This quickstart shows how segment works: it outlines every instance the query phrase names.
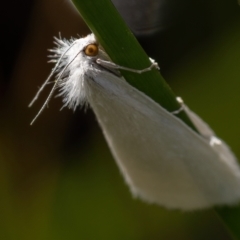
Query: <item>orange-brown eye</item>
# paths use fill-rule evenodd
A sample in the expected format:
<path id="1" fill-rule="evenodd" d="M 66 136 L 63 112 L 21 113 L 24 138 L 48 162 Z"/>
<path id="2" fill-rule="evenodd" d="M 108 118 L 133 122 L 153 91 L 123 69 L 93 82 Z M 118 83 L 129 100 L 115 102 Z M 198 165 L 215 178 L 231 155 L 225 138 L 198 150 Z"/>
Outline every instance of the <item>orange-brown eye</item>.
<path id="1" fill-rule="evenodd" d="M 98 46 L 94 44 L 89 44 L 85 49 L 84 51 L 87 56 L 96 56 L 98 53 Z"/>

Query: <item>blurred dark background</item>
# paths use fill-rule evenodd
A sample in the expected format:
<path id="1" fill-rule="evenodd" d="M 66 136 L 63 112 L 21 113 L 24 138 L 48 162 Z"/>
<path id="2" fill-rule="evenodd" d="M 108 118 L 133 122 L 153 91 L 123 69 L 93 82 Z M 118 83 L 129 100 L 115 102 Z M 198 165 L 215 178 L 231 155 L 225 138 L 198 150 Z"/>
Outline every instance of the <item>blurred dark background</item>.
<path id="1" fill-rule="evenodd" d="M 53 37 L 59 34 L 66 38 L 86 35 L 89 31 L 72 5 L 67 0 L 25 0 L 12 2 L 3 1 L 1 5 L 0 99 L 0 239 L 7 240 L 87 239 L 91 240 L 110 239 L 118 240 L 173 239 L 195 240 L 212 239 L 230 239 L 229 235 L 213 211 L 209 210 L 190 213 L 184 213 L 177 211 L 169 211 L 154 205 L 149 205 L 132 198 L 110 153 L 92 110 L 72 112 L 68 109 L 58 110 L 62 107 L 61 98 L 52 99 L 48 107 L 30 128 L 29 124 L 42 105 L 51 88 L 46 89 L 32 109 L 27 107 L 37 90 L 51 71 L 52 65 L 47 63 L 48 49 L 53 47 Z M 240 8 L 235 0 L 186 1 L 148 1 L 149 5 L 145 7 L 145 0 L 138 1 L 144 7 L 136 8 L 134 1 L 120 1 L 114 0 L 148 54 L 158 61 L 163 75 L 175 93 L 183 98 L 188 105 L 213 127 L 216 133 L 229 144 L 238 157 L 240 157 L 240 115 L 239 111 L 240 97 Z M 129 4 L 137 11 L 135 15 Z M 138 16 L 130 18 L 129 14 Z"/>

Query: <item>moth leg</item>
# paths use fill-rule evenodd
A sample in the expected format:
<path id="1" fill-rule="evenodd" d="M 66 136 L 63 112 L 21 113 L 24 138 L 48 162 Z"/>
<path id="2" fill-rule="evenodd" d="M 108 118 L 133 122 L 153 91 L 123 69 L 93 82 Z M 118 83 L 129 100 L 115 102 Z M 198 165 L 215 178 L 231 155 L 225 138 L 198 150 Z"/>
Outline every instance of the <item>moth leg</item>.
<path id="1" fill-rule="evenodd" d="M 210 140 L 209 142 L 210 146 L 221 145 L 222 143 L 222 141 L 218 138 L 216 136 L 212 136 L 211 135 Z"/>
<path id="2" fill-rule="evenodd" d="M 149 57 L 149 59 L 153 66 L 154 67 L 158 70 L 160 70 L 160 68 L 157 62 L 153 59 Z"/>
<path id="3" fill-rule="evenodd" d="M 175 115 L 176 115 L 185 110 L 185 105 L 181 97 L 176 97 L 177 102 L 180 104 L 180 108 L 177 110 L 170 112 Z"/>
<path id="4" fill-rule="evenodd" d="M 188 107 L 184 104 L 184 102 L 181 97 L 177 97 L 176 99 L 179 103 L 181 105 L 180 109 L 177 110 L 171 113 L 176 114 L 177 114 L 181 112 L 183 109 L 186 112 L 190 119 L 198 130 L 202 137 L 206 139 L 209 143 L 209 145 L 213 147 L 222 145 L 222 141 L 217 137 L 216 137 L 212 131 L 197 115 L 190 111 Z"/>
<path id="5" fill-rule="evenodd" d="M 97 59 L 96 62 L 100 65 L 107 68 L 114 69 L 120 69 L 136 73 L 141 74 L 145 72 L 150 71 L 154 68 L 159 69 L 158 63 L 153 60 L 154 59 L 149 58 L 151 62 L 151 65 L 150 66 L 146 68 L 141 70 L 133 69 L 121 66 L 109 61 L 106 61 L 101 59 Z"/>

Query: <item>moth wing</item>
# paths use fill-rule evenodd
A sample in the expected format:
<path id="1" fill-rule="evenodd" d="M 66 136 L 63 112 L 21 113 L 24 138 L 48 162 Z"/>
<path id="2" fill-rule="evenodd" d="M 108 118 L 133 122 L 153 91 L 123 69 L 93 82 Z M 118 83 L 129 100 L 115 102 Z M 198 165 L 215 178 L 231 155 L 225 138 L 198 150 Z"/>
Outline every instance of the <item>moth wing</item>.
<path id="1" fill-rule="evenodd" d="M 147 96 L 130 85 L 124 80 L 106 72 L 101 72 L 96 76 L 86 77 L 85 84 L 88 100 L 92 108 L 96 115 L 109 146 L 126 181 L 134 195 L 146 201 L 164 206 L 168 208 L 187 210 L 199 209 L 221 204 L 233 204 L 240 200 L 240 171 L 237 163 L 233 158 L 230 162 L 226 159 L 202 137 L 194 132 L 184 123 L 172 114 L 167 111 Z"/>

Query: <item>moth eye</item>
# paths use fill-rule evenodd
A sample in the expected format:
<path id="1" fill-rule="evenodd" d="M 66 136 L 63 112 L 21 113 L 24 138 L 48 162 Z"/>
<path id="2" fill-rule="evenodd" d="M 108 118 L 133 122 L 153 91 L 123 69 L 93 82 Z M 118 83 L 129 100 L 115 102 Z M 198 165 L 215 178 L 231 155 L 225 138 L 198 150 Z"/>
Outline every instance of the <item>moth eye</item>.
<path id="1" fill-rule="evenodd" d="M 85 54 L 88 56 L 96 56 L 98 53 L 98 46 L 94 44 L 89 44 L 84 50 Z"/>

